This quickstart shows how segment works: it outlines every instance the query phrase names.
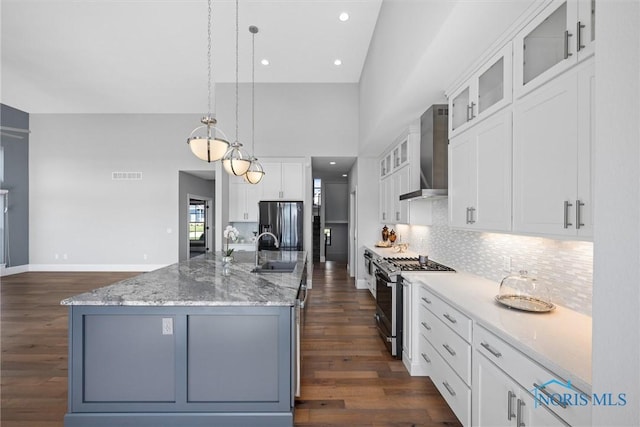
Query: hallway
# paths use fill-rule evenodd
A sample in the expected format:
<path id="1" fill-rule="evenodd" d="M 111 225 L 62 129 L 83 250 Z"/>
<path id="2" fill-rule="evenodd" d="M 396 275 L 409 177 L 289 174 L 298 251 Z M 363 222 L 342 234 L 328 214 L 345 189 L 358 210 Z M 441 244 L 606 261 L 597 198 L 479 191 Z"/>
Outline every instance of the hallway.
<path id="1" fill-rule="evenodd" d="M 302 391 L 296 405 L 295 426 L 426 426 L 459 425 L 458 421 L 430 380 L 424 377 L 410 377 L 401 361 L 390 356 L 377 332 L 373 318 L 375 311 L 375 301 L 368 290 L 355 289 L 354 280 L 349 277 L 345 265 L 340 262 L 314 263 L 313 287 L 310 291 L 306 308 L 302 347 Z"/>

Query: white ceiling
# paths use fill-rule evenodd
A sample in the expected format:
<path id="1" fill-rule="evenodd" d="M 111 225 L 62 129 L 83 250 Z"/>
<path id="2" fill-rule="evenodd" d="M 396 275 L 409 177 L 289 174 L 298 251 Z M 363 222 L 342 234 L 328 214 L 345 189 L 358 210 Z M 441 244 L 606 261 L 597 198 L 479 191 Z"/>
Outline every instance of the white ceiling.
<path id="1" fill-rule="evenodd" d="M 69 112 L 170 112 L 200 113 L 202 109 L 202 93 L 207 88 L 207 0 L 2 0 L 2 102 L 31 113 Z M 255 39 L 257 60 L 268 57 L 270 66 L 256 65 L 256 82 L 358 82 L 376 23 L 382 0 L 239 0 L 239 78 L 241 82 L 251 81 L 251 36 L 247 27 L 255 24 L 260 30 Z M 222 83 L 235 82 L 235 2 L 231 0 L 214 0 L 212 50 L 214 81 Z M 351 16 L 346 23 L 338 19 L 339 13 L 347 11 Z M 343 60 L 340 67 L 333 65 L 336 58 Z M 192 102 L 174 102 L 191 98 Z"/>

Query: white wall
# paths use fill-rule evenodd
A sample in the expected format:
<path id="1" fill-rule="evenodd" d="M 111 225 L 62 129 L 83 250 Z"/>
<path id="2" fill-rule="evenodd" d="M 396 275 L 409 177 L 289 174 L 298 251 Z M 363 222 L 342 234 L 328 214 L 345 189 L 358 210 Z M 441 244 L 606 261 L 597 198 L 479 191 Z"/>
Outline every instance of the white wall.
<path id="1" fill-rule="evenodd" d="M 358 84 L 290 84 L 256 84 L 255 95 L 256 112 L 255 117 L 255 153 L 257 157 L 357 156 L 358 138 Z M 230 84 L 217 85 L 217 118 L 227 136 L 233 141 L 235 134 L 235 86 Z M 251 99 L 250 85 L 240 85 L 240 140 L 249 151 L 251 147 Z"/>
<path id="2" fill-rule="evenodd" d="M 145 270 L 176 262 L 178 258 L 178 171 L 217 170 L 219 163 L 208 164 L 192 156 L 185 139 L 199 123 L 200 115 L 154 115 L 36 114 L 31 116 L 30 189 L 30 262 L 32 269 L 52 270 L 93 269 Z M 354 84 L 267 84 L 256 86 L 256 155 L 267 157 L 353 156 L 357 154 L 358 87 Z M 235 138 L 235 85 L 220 85 L 216 99 L 218 123 L 231 140 Z M 227 180 L 223 173 L 216 183 L 216 229 L 220 230 L 227 221 Z M 240 138 L 250 150 L 250 91 L 243 90 L 240 102 Z M 134 171 L 143 173 L 142 181 L 113 181 L 110 174 L 115 171 Z M 305 239 L 310 242 L 311 235 L 310 212 L 305 227 Z M 307 165 L 307 186 L 311 195 L 311 179 Z"/>
<path id="3" fill-rule="evenodd" d="M 609 0 L 597 2 L 596 37 L 597 41 L 596 72 L 596 101 L 595 200 L 593 314 L 593 391 L 599 393 L 627 393 L 627 404 L 623 407 L 594 407 L 593 425 L 637 426 L 640 420 L 640 308 L 640 70 L 640 2 L 633 0 Z"/>
<path id="4" fill-rule="evenodd" d="M 67 265 L 163 265 L 178 260 L 178 171 L 213 168 L 192 155 L 186 143 L 186 138 L 199 117 L 190 115 L 43 115 L 31 115 L 30 186 L 30 263 L 34 268 Z M 143 179 L 139 181 L 113 181 L 111 175 L 113 171 L 142 171 Z"/>

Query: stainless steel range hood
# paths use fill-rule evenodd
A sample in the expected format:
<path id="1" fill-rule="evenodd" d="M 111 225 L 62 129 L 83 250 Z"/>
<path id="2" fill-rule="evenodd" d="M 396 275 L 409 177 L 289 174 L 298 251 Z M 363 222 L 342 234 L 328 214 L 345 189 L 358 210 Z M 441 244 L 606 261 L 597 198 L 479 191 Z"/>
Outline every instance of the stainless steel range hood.
<path id="1" fill-rule="evenodd" d="M 448 107 L 445 103 L 430 106 L 421 117 L 420 123 L 421 127 L 420 150 L 420 181 L 421 188 L 401 195 L 399 200 L 410 200 L 424 198 L 446 198 L 448 194 Z"/>

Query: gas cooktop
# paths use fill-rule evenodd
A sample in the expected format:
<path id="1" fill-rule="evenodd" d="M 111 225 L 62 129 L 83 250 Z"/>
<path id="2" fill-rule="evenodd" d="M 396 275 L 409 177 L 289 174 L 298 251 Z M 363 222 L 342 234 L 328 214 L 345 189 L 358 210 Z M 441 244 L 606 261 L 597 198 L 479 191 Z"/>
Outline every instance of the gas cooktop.
<path id="1" fill-rule="evenodd" d="M 383 259 L 400 271 L 416 271 L 414 272 L 428 271 L 455 272 L 455 270 L 451 268 L 428 259 L 423 263 L 420 262 L 418 257 L 388 257 Z"/>

